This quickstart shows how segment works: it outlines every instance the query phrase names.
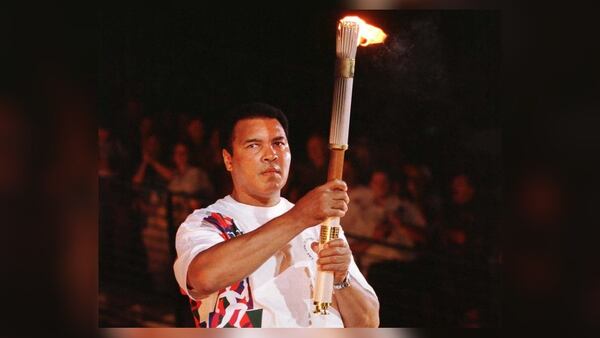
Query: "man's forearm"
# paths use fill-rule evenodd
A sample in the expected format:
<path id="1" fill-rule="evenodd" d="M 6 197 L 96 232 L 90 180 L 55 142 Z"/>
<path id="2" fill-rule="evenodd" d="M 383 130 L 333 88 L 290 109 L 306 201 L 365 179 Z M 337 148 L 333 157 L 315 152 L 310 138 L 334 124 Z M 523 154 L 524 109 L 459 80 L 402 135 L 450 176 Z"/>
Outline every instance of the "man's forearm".
<path id="1" fill-rule="evenodd" d="M 355 281 L 353 281 L 349 287 L 339 290 L 334 290 L 334 297 L 343 320 L 345 327 L 379 327 L 379 303 L 376 297 L 366 290 Z"/>
<path id="2" fill-rule="evenodd" d="M 188 282 L 202 297 L 207 296 L 246 277 L 253 272 L 268 259 L 302 231 L 304 227 L 292 218 L 285 214 L 272 220 L 255 230 L 218 244 L 204 251 L 196 256 L 190 265 L 188 272 Z"/>

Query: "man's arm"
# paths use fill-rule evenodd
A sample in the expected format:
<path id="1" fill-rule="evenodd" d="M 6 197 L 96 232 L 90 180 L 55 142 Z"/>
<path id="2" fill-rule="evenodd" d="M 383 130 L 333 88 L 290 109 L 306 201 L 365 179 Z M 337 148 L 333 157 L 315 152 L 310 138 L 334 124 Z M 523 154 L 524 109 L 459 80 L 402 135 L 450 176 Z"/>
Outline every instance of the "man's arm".
<path id="1" fill-rule="evenodd" d="M 334 297 L 338 305 L 338 310 L 340 313 L 345 327 L 370 327 L 375 328 L 379 327 L 379 303 L 376 297 L 355 281 L 352 281 L 349 287 L 339 290 L 334 290 Z"/>
<path id="2" fill-rule="evenodd" d="M 285 214 L 272 220 L 253 231 L 220 243 L 198 254 L 192 261 L 188 269 L 188 284 L 193 288 L 201 299 L 220 289 L 244 278 L 249 275 L 287 243 L 303 230 L 302 224 Z"/>
<path id="3" fill-rule="evenodd" d="M 356 281 L 352 281 L 348 287 L 339 290 L 335 290 L 333 295 L 345 327 L 379 327 L 379 303 L 376 296 L 375 296 L 365 289 Z M 340 238 L 327 243 L 325 247 L 319 253 L 319 258 L 317 262 L 322 270 L 334 272 L 334 283 L 339 284 L 343 281 L 348 272 L 351 261 L 351 251 L 346 241 Z"/>
<path id="4" fill-rule="evenodd" d="M 347 209 L 348 197 L 346 193 L 347 187 L 344 182 L 337 180 L 327 183 L 314 189 L 297 202 L 295 206 L 286 213 L 270 221 L 253 231 L 218 244 L 202 252 L 195 257 L 190 264 L 187 277 L 189 285 L 193 288 L 200 298 L 205 297 L 222 288 L 232 284 L 244 278 L 252 273 L 270 257 L 306 228 L 322 222 L 329 217 L 343 217 Z"/>

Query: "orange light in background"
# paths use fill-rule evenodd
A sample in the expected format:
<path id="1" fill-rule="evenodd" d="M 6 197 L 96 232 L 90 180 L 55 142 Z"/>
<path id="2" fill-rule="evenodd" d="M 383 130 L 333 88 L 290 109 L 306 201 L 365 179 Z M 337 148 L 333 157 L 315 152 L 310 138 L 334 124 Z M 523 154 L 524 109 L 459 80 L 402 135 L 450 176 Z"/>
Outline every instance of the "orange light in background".
<path id="1" fill-rule="evenodd" d="M 387 35 L 379 28 L 368 24 L 358 16 L 347 16 L 340 20 L 340 22 L 354 22 L 359 24 L 359 34 L 358 45 L 362 46 L 366 46 L 372 44 L 382 43 L 386 39 Z"/>

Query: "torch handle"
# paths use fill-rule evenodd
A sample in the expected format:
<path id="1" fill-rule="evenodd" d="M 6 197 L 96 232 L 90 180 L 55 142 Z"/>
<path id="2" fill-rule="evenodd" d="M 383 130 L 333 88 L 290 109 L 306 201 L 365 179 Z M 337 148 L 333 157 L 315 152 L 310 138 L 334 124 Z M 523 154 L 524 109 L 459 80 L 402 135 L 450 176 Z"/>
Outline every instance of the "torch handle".
<path id="1" fill-rule="evenodd" d="M 332 271 L 324 271 L 318 270 L 317 273 L 313 301 L 315 308 L 314 313 L 327 314 L 327 309 L 332 303 L 333 284 L 334 280 Z M 338 238 L 340 229 L 339 221 L 340 217 L 332 217 L 325 220 L 320 229 L 319 252 L 326 243 L 334 239 Z M 340 149 L 332 148 L 330 151 L 330 160 L 328 170 L 328 181 L 342 178 L 344 159 L 345 149 Z"/>
<path id="2" fill-rule="evenodd" d="M 330 181 L 336 179 L 342 179 L 343 168 L 344 162 L 345 149 L 330 149 L 330 158 L 328 170 L 328 175 L 327 180 Z"/>

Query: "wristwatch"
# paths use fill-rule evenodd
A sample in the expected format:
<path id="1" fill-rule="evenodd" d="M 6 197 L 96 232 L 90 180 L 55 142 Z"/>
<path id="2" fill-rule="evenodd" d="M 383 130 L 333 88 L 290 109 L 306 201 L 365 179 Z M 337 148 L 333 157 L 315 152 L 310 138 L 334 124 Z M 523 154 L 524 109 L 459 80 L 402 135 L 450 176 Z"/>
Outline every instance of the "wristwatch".
<path id="1" fill-rule="evenodd" d="M 334 283 L 333 286 L 334 289 L 337 290 L 343 289 L 349 286 L 351 282 L 351 280 L 349 272 L 346 275 L 346 276 L 341 283 L 337 284 Z"/>

